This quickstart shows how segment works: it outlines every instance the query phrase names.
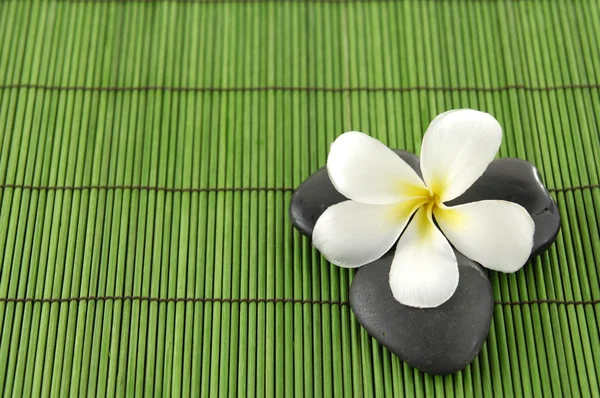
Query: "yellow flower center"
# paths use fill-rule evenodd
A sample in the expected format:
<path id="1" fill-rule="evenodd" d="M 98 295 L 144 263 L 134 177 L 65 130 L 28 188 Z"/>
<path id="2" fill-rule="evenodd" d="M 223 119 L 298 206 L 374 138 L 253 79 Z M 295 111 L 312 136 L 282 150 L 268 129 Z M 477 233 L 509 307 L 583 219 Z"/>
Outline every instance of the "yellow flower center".
<path id="1" fill-rule="evenodd" d="M 416 197 L 407 203 L 412 208 L 413 212 L 416 211 L 422 207 L 425 207 L 427 218 L 432 220 L 434 210 L 437 208 L 443 208 L 442 202 L 438 195 L 430 191 L 425 189 L 425 190 L 420 191 L 420 195 Z"/>
<path id="2" fill-rule="evenodd" d="M 442 202 L 439 197 L 439 196 L 431 192 L 430 191 L 427 201 L 422 205 L 426 206 L 426 213 L 429 220 L 432 221 L 433 219 L 433 213 L 436 208 L 442 208 Z"/>
<path id="3" fill-rule="evenodd" d="M 457 225 L 461 222 L 460 214 L 445 206 L 439 196 L 434 192 L 440 192 L 423 186 L 404 186 L 404 193 L 412 196 L 412 199 L 401 202 L 395 207 L 394 213 L 400 223 L 411 214 L 415 214 L 413 222 L 418 223 L 421 234 L 425 237 L 434 227 L 434 214 L 436 219 L 444 218 L 445 223 L 453 223 Z M 424 211 L 420 211 L 422 207 Z"/>
<path id="4" fill-rule="evenodd" d="M 435 225 L 433 221 L 434 217 L 438 218 L 443 217 L 446 221 L 451 222 L 458 221 L 459 216 L 452 210 L 444 206 L 442 201 L 438 195 L 431 191 L 427 190 L 426 192 L 422 192 L 422 195 L 406 202 L 403 206 L 402 211 L 410 211 L 410 213 L 415 214 L 413 222 L 417 223 L 419 232 L 423 239 L 427 239 L 430 233 L 435 230 Z"/>

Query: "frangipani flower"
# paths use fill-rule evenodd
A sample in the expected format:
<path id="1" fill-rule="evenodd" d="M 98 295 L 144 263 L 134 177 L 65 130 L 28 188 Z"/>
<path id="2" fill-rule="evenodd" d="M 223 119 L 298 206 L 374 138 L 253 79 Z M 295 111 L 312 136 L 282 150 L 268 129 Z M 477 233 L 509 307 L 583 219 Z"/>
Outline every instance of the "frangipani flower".
<path id="1" fill-rule="evenodd" d="M 328 208 L 317 221 L 313 233 L 313 244 L 329 261 L 342 267 L 352 268 L 362 266 L 380 258 L 398 241 L 389 276 L 390 288 L 395 299 L 405 305 L 422 308 L 439 306 L 450 298 L 457 288 L 459 276 L 457 261 L 451 245 L 466 256 L 490 269 L 505 272 L 514 272 L 521 268 L 529 258 L 533 245 L 534 223 L 528 212 L 518 204 L 499 200 L 486 200 L 449 207 L 445 203 L 461 195 L 482 175 L 499 150 L 503 132 L 497 120 L 489 114 L 473 110 L 465 109 L 445 112 L 432 121 L 423 138 L 420 162 L 423 179 L 395 153 L 379 141 L 360 132 L 348 132 L 337 138 L 331 146 L 327 164 L 329 177 L 336 189 L 349 199 Z"/>

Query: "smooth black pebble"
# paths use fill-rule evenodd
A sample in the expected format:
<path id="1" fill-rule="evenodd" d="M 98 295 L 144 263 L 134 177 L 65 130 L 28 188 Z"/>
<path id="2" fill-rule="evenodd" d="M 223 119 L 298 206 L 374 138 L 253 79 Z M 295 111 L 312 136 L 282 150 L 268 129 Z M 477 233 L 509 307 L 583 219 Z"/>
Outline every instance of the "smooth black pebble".
<path id="1" fill-rule="evenodd" d="M 535 223 L 534 243 L 531 257 L 541 254 L 553 243 L 557 236 L 560 228 L 560 215 L 556 204 L 543 184 L 538 171 L 533 165 L 524 160 L 511 158 L 502 158 L 492 162 L 484 174 L 462 195 L 448 204 L 453 205 L 489 199 L 504 200 L 510 201 L 521 205 L 529 212 Z M 316 221 L 329 206 L 347 199 L 336 190 L 330 180 L 325 166 L 306 179 L 295 191 L 292 197 L 289 212 L 293 226 L 305 235 L 311 237 Z M 393 150 L 401 157 L 420 175 L 419 158 L 414 154 L 400 150 Z"/>
<path id="2" fill-rule="evenodd" d="M 503 158 L 494 161 L 489 165 L 485 173 L 460 197 L 448 203 L 449 206 L 483 200 L 504 200 L 516 203 L 524 207 L 530 214 L 535 224 L 534 242 L 531 257 L 534 257 L 544 252 L 555 240 L 560 229 L 561 218 L 557 205 L 542 182 L 537 168 L 527 161 L 514 158 Z"/>
<path id="3" fill-rule="evenodd" d="M 289 213 L 293 226 L 300 232 L 308 237 L 312 237 L 312 233 L 317 220 L 329 206 L 348 200 L 335 189 L 329 178 L 326 167 L 322 167 L 305 180 L 294 192 L 290 203 Z M 401 158 L 420 174 L 419 163 L 419 158 L 412 153 L 401 150 L 394 150 Z"/>
<path id="4" fill-rule="evenodd" d="M 382 258 L 361 268 L 354 277 L 350 292 L 350 304 L 358 320 L 370 335 L 407 363 L 425 372 L 433 374 L 446 374 L 458 371 L 467 366 L 479 352 L 489 332 L 493 311 L 493 296 L 489 281 L 481 266 L 456 251 L 459 268 L 459 285 L 454 295 L 447 302 L 436 308 L 420 309 L 402 305 L 393 298 L 389 285 L 389 271 L 394 253 L 393 249 Z M 462 196 L 447 204 L 452 205 L 490 199 L 505 200 L 520 204 L 529 212 L 535 223 L 534 244 L 531 257 L 539 255 L 553 243 L 560 229 L 560 216 L 556 204 L 543 184 L 537 169 L 531 164 L 521 159 L 503 158 L 492 162 L 484 174 Z M 329 206 L 347 199 L 333 187 L 325 167 L 317 171 L 301 184 L 293 195 L 290 207 L 290 217 L 295 228 L 311 238 L 316 221 Z M 399 150 L 393 150 L 420 174 L 419 159 L 415 154 Z"/>
<path id="5" fill-rule="evenodd" d="M 490 283 L 484 271 L 478 264 L 456 252 L 459 268 L 459 282 L 456 292 L 448 301 L 436 308 L 420 309 L 402 305 L 393 298 L 389 285 L 388 277 L 393 255 L 392 251 L 380 259 L 358 270 L 350 289 L 350 303 L 356 318 L 369 334 L 408 364 L 430 374 L 447 374 L 456 372 L 466 367 L 480 351 L 487 337 L 492 319 L 494 301 Z"/>

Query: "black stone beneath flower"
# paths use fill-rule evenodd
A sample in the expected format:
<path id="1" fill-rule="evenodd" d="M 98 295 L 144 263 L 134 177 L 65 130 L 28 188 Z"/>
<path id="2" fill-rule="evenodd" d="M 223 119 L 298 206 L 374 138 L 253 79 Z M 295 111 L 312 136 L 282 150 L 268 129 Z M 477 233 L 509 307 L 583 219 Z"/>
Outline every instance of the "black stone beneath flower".
<path id="1" fill-rule="evenodd" d="M 354 277 L 350 295 L 350 302 L 357 319 L 373 337 L 406 362 L 428 373 L 442 374 L 455 372 L 467 366 L 478 353 L 488 334 L 493 311 L 493 299 L 489 281 L 485 273 L 478 264 L 457 253 L 459 268 L 459 286 L 451 299 L 437 308 L 421 309 L 401 305 L 392 297 L 388 277 L 395 247 L 382 258 L 361 268 Z M 560 216 L 555 202 L 543 184 L 536 168 L 528 162 L 518 159 L 503 158 L 493 161 L 482 176 L 463 195 L 447 204 L 454 205 L 489 199 L 510 201 L 521 205 L 529 212 L 535 224 L 534 242 L 531 257 L 541 254 L 555 241 L 560 228 Z M 326 168 L 321 168 L 301 184 L 293 195 L 290 207 L 290 217 L 295 228 L 310 238 L 317 220 L 329 206 L 347 200 L 334 187 L 328 176 Z M 413 154 L 399 150 L 393 150 L 401 157 L 420 175 L 419 158 Z"/>
<path id="2" fill-rule="evenodd" d="M 516 203 L 524 207 L 530 214 L 535 224 L 534 242 L 531 257 L 534 257 L 544 252 L 555 240 L 560 229 L 560 215 L 557 205 L 542 182 L 538 171 L 535 166 L 524 160 L 512 158 L 502 158 L 494 161 L 489 165 L 482 177 L 475 182 L 462 196 L 446 204 L 450 206 L 483 200 L 504 200 Z"/>
<path id="3" fill-rule="evenodd" d="M 456 292 L 448 301 L 436 308 L 419 309 L 403 305 L 395 300 L 389 287 L 388 275 L 393 258 L 393 251 L 382 258 L 360 269 L 355 276 L 350 291 L 350 301 L 352 309 L 358 321 L 374 338 L 407 363 L 427 373 L 436 374 L 447 374 L 456 372 L 466 367 L 479 352 L 488 335 L 493 312 L 493 297 L 490 283 L 484 271 L 478 264 L 456 252 L 459 269 L 459 282 Z"/>
<path id="4" fill-rule="evenodd" d="M 289 213 L 293 226 L 304 235 L 312 238 L 312 233 L 317 220 L 327 208 L 334 204 L 347 200 L 344 196 L 335 189 L 329 178 L 326 167 L 322 167 L 303 182 L 294 192 L 289 209 Z M 396 149 L 395 152 L 421 176 L 419 165 L 419 158 L 412 153 Z"/>
<path id="5" fill-rule="evenodd" d="M 486 171 L 462 196 L 446 204 L 451 206 L 459 204 L 491 199 L 511 201 L 524 207 L 530 214 L 535 224 L 534 244 L 531 257 L 541 254 L 556 240 L 560 227 L 560 215 L 556 204 L 543 184 L 536 167 L 524 160 L 511 158 L 502 158 L 494 161 L 489 165 Z M 347 199 L 335 189 L 328 176 L 326 168 L 324 167 L 313 174 L 302 183 L 293 194 L 289 211 L 290 217 L 295 228 L 305 235 L 311 237 L 317 220 L 329 206 Z M 414 154 L 400 150 L 393 150 L 420 175 L 419 158 Z"/>

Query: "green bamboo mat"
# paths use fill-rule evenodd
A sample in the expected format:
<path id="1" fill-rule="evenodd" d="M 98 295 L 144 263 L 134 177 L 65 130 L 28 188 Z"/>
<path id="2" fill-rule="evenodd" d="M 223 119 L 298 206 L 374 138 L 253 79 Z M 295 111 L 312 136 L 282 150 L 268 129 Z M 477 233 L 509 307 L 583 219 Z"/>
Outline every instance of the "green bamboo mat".
<path id="1" fill-rule="evenodd" d="M 599 396 L 600 368 L 600 126 L 600 2 L 544 0 L 314 1 L 2 0 L 0 12 L 0 396 L 352 396 L 477 396 Z M 561 233 L 552 248 L 514 275 L 490 274 L 496 301 L 492 329 L 480 355 L 462 372 L 447 377 L 425 375 L 402 362 L 369 337 L 352 316 L 347 300 L 353 272 L 329 265 L 291 225 L 286 215 L 293 188 L 325 163 L 329 142 L 348 129 L 366 132 L 393 147 L 418 152 L 423 132 L 431 119 L 445 109 L 469 107 L 493 113 L 505 130 L 500 156 L 525 158 L 536 165 L 559 206 L 563 220 Z"/>

